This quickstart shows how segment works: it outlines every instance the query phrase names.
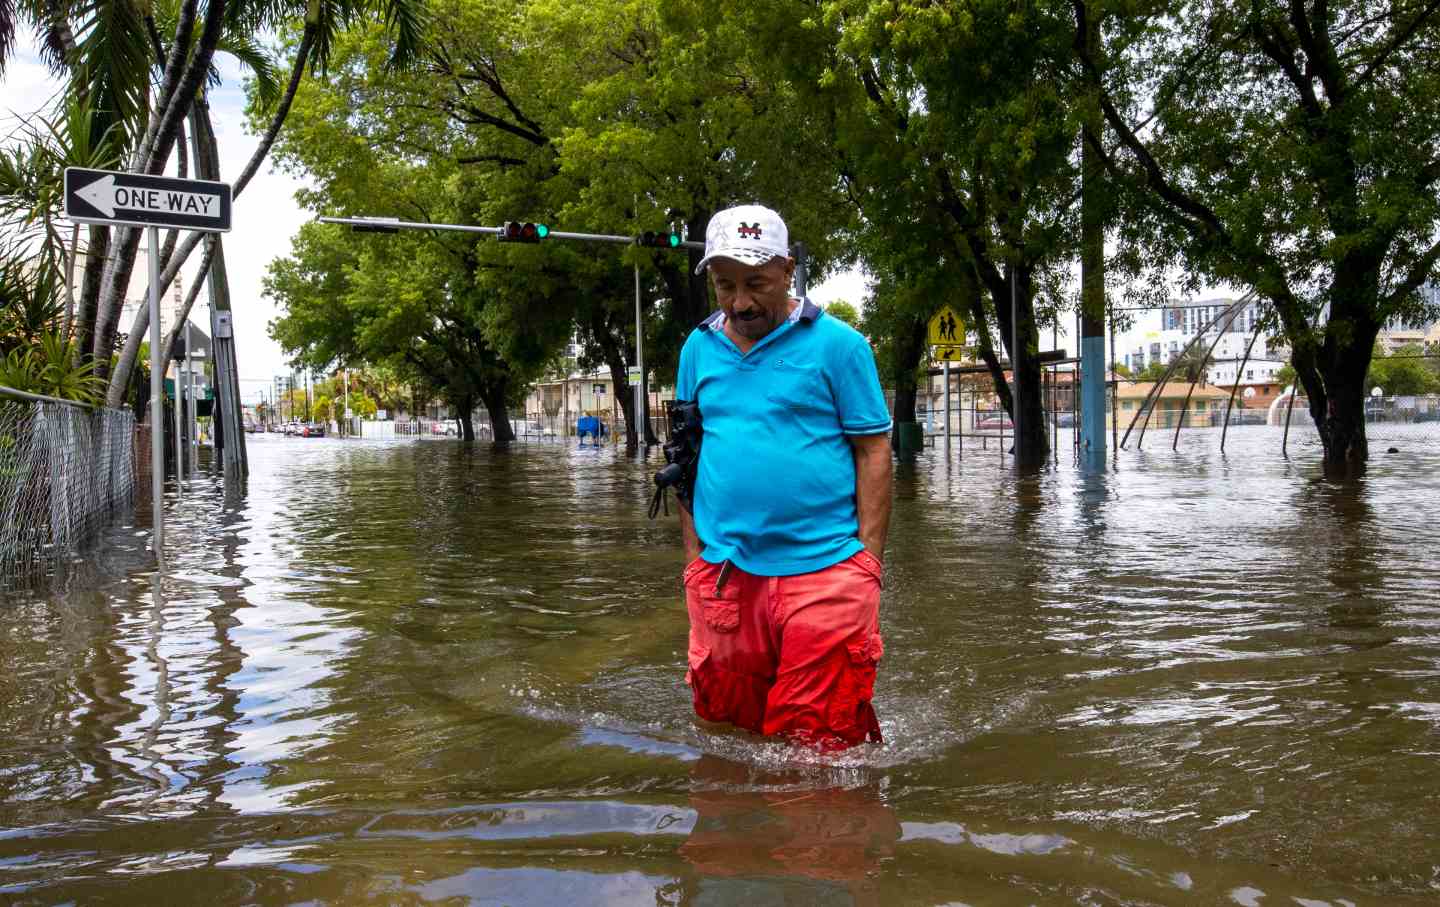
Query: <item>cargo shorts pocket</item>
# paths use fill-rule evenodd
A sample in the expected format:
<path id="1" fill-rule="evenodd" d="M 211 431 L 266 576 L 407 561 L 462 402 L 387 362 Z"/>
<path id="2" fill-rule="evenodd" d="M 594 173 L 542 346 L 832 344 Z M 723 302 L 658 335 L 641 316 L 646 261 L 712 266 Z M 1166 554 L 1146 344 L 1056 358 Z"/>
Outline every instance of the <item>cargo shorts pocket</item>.
<path id="1" fill-rule="evenodd" d="M 762 727 L 768 683 L 765 678 L 734 672 L 718 666 L 707 647 L 692 645 L 689 651 L 686 681 L 691 687 L 695 714 L 703 720 L 714 722 L 726 722 L 759 733 Z"/>
<path id="2" fill-rule="evenodd" d="M 703 556 L 698 556 L 685 566 L 682 575 L 682 585 L 689 587 L 699 575 L 703 573 L 710 565 L 703 558 Z"/>
<path id="3" fill-rule="evenodd" d="M 853 744 L 868 740 L 872 742 L 883 742 L 878 721 L 872 703 L 877 666 L 883 654 L 883 642 L 879 633 L 872 633 L 865 638 L 846 644 L 847 663 L 842 668 L 831 703 L 828 718 L 831 731 L 847 743 Z"/>
<path id="4" fill-rule="evenodd" d="M 862 549 L 854 555 L 855 563 L 879 584 L 883 590 L 883 563 L 867 549 Z"/>
<path id="5" fill-rule="evenodd" d="M 716 596 L 708 591 L 700 595 L 702 614 L 706 624 L 710 629 L 718 633 L 736 633 L 740 625 L 740 602 L 736 599 Z"/>

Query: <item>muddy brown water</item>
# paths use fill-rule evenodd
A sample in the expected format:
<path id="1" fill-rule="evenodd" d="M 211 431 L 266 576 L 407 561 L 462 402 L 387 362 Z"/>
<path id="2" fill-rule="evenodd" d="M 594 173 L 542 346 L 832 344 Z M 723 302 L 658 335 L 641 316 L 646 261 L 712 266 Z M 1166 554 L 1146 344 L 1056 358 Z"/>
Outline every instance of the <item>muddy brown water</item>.
<path id="1" fill-rule="evenodd" d="M 173 569 L 160 579 L 146 563 L 143 511 L 52 591 L 0 598 L 0 903 L 930 904 L 1419 904 L 1440 902 L 1440 605 L 1439 445 L 1408 445 L 1348 485 L 1323 481 L 1311 447 L 1282 460 L 1272 434 L 1233 432 L 1224 456 L 1206 438 L 1122 454 L 1114 471 L 1086 477 L 1068 465 L 1018 482 L 991 452 L 899 469 L 882 613 L 887 645 L 876 698 L 887 742 L 824 758 L 693 721 L 684 683 L 685 637 L 677 524 L 643 517 L 649 472 L 621 452 L 534 444 L 504 456 L 446 441 L 384 443 L 262 437 L 251 442 L 249 487 L 229 499 L 210 477 L 170 502 Z"/>

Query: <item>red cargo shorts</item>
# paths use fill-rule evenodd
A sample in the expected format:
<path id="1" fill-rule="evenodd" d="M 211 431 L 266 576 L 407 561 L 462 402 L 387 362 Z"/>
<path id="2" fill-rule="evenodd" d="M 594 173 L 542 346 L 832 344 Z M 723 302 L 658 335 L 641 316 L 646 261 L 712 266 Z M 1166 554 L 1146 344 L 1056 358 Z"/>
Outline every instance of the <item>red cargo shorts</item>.
<path id="1" fill-rule="evenodd" d="M 708 721 L 727 722 L 764 735 L 782 735 L 827 749 L 841 749 L 866 741 L 881 742 L 880 728 L 871 703 L 877 664 L 884 650 L 877 619 L 881 586 L 881 563 L 866 550 L 821 571 L 780 577 L 755 576 L 733 566 L 722 588 L 714 588 L 722 567 L 696 559 L 683 572 L 690 626 L 687 675 L 697 716 Z"/>

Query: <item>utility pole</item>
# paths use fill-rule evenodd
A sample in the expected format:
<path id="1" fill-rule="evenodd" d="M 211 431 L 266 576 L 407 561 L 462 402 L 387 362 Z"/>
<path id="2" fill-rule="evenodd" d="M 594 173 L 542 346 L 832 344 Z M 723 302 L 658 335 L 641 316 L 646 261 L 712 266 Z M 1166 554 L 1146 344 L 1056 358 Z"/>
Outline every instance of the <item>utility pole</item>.
<path id="1" fill-rule="evenodd" d="M 1104 227 L 1101 217 L 1103 177 L 1091 142 L 1082 139 L 1081 258 L 1081 316 L 1080 320 L 1081 424 L 1080 453 L 1086 467 L 1103 466 L 1106 458 L 1105 415 L 1105 384 L 1108 368 L 1105 359 L 1105 322 Z M 1092 97 L 1086 100 L 1084 129 L 1095 141 L 1099 141 L 1103 124 L 1098 100 Z M 1099 16 L 1088 16 L 1085 40 L 1089 54 L 1099 53 Z"/>

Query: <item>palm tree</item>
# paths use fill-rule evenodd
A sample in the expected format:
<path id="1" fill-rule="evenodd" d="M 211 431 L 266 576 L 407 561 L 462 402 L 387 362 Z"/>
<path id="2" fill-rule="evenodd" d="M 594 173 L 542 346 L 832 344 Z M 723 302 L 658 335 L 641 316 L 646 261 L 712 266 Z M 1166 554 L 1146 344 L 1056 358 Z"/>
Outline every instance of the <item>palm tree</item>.
<path id="1" fill-rule="evenodd" d="M 308 0 L 304 5 L 304 23 L 285 89 L 277 98 L 267 129 L 241 174 L 232 185 L 233 198 L 238 199 L 269 153 L 285 121 L 307 65 L 312 69 L 327 67 L 332 43 L 339 29 L 374 13 L 381 15 L 396 35 L 390 65 L 401 66 L 414 59 L 420 49 L 424 24 L 421 0 Z M 148 327 L 149 311 L 142 305 L 136 315 L 107 390 L 107 404 L 120 405 L 138 354 L 140 342 Z M 204 235 L 192 232 L 164 262 L 159 285 L 168 287 Z M 263 10 L 249 24 L 254 28 L 274 27 L 295 13 L 294 7 Z M 205 132 L 213 134 L 203 97 L 197 107 L 203 115 L 191 123 L 196 142 L 203 144 Z M 197 177 L 219 179 L 218 151 L 212 152 L 213 166 L 197 167 Z M 205 280 L 215 256 L 209 251 L 195 283 Z M 231 51 L 249 38 L 236 35 L 220 48 Z M 197 294 L 192 286 L 179 321 L 183 322 Z M 254 60 L 257 55 L 236 55 L 241 61 Z M 263 106 L 268 99 L 263 89 L 259 96 Z M 255 63 L 250 63 L 252 72 L 258 71 Z M 228 298 L 228 287 L 222 292 Z"/>
<path id="2" fill-rule="evenodd" d="M 183 135 L 182 127 L 212 70 L 213 54 L 226 48 L 248 65 L 261 83 L 267 68 L 251 37 L 300 17 L 305 22 L 287 90 L 260 145 L 234 188 L 237 196 L 265 158 L 285 117 L 306 65 L 324 67 L 337 30 L 363 18 L 380 15 L 396 35 L 392 63 L 404 63 L 418 52 L 423 28 L 422 3 L 411 0 L 208 0 L 202 11 L 197 0 L 0 0 L 0 75 L 15 49 L 15 36 L 26 25 L 41 35 L 43 53 L 54 71 L 68 77 L 70 95 L 86 102 L 92 112 L 92 131 L 98 135 L 116 130 L 115 146 L 133 172 L 162 173 Z M 138 250 L 140 229 L 91 227 L 75 331 L 84 355 L 106 368 L 118 328 L 117 322 Z M 133 352 L 112 377 L 106 400 L 117 406 L 134 362 Z M 169 258 L 166 281 L 170 281 L 200 240 L 194 233 Z M 152 73 L 159 75 L 153 101 L 148 94 Z M 168 47 L 162 37 L 162 27 L 171 34 Z"/>

